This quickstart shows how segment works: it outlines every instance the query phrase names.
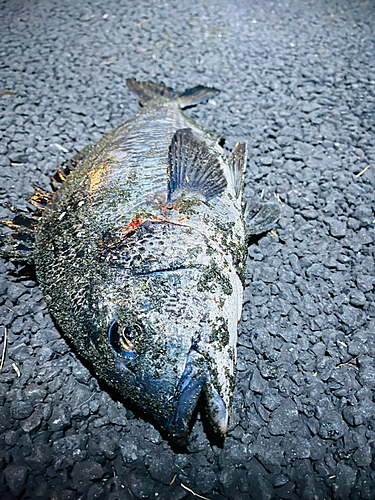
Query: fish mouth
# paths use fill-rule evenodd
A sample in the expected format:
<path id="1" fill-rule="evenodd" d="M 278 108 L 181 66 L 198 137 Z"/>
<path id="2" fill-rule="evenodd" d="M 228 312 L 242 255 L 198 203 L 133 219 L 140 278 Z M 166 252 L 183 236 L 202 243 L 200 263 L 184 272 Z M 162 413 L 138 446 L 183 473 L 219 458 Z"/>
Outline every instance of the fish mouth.
<path id="1" fill-rule="evenodd" d="M 181 446 L 186 446 L 189 440 L 189 436 L 192 419 L 194 413 L 200 396 L 204 393 L 208 417 L 211 423 L 216 431 L 224 436 L 227 433 L 229 420 L 229 413 L 223 399 L 213 384 L 211 372 L 209 368 L 209 363 L 205 357 L 192 348 L 189 353 L 184 370 L 177 387 L 174 402 L 174 411 L 166 427 L 172 441 Z"/>

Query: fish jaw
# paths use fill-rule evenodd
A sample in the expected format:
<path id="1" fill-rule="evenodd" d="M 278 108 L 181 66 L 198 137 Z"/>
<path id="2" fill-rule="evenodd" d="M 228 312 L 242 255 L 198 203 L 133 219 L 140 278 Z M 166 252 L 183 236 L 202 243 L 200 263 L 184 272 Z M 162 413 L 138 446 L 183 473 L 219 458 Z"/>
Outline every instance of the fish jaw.
<path id="1" fill-rule="evenodd" d="M 188 356 L 185 369 L 177 388 L 177 392 L 178 396 L 175 401 L 175 409 L 166 427 L 171 438 L 177 445 L 184 446 L 188 443 L 191 423 L 199 398 L 204 394 L 209 418 L 213 426 L 220 434 L 225 435 L 228 429 L 229 417 L 229 411 L 223 399 L 215 387 L 212 381 L 212 376 L 206 358 L 193 349 Z"/>
<path id="2" fill-rule="evenodd" d="M 176 389 L 173 405 L 174 409 L 169 421 L 165 426 L 172 440 L 179 445 L 183 446 L 188 443 L 192 418 L 201 395 L 204 396 L 207 416 L 214 430 L 223 436 L 227 434 L 235 384 L 236 355 L 237 329 L 242 310 L 242 303 L 243 287 L 236 273 L 231 273 L 230 278 L 233 288 L 233 292 L 224 309 L 224 317 L 217 318 L 211 329 L 210 335 L 202 335 L 199 340 L 193 343 L 187 357 L 184 371 Z M 221 335 L 218 331 L 218 325 L 226 327 L 228 335 L 226 342 L 217 342 L 216 338 Z"/>

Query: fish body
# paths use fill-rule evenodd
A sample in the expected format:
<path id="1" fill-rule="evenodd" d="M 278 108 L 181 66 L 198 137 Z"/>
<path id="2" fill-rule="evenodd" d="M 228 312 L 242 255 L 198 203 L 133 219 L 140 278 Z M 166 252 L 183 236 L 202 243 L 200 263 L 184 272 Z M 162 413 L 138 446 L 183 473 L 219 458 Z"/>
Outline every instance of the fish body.
<path id="1" fill-rule="evenodd" d="M 35 228 L 33 256 L 37 277 L 49 308 L 65 336 L 69 338 L 81 356 L 91 363 L 97 376 L 116 389 L 119 394 L 150 415 L 178 445 L 187 443 L 192 416 L 202 393 L 208 416 L 215 430 L 226 435 L 235 383 L 237 329 L 242 309 L 244 260 L 246 245 L 246 218 L 256 220 L 261 210 L 246 210 L 242 199 L 245 147 L 239 143 L 229 162 L 214 135 L 206 132 L 182 113 L 181 106 L 212 97 L 218 91 L 201 87 L 179 94 L 163 86 L 131 80 L 127 82 L 144 106 L 134 118 L 105 136 L 96 144 L 87 148 L 73 160 L 67 176 L 61 171 L 57 180 L 61 185 L 53 195 L 38 192 L 31 201 L 43 206 Z M 278 217 L 272 212 L 272 222 Z"/>

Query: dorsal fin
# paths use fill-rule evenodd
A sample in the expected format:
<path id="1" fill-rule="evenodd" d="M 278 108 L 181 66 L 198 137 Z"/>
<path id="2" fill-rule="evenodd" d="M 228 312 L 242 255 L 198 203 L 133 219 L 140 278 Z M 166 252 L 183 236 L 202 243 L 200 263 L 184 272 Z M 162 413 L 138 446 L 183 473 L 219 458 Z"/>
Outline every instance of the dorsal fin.
<path id="1" fill-rule="evenodd" d="M 53 193 L 44 190 L 32 182 L 31 185 L 34 189 L 35 191 L 33 195 L 27 198 L 27 201 L 36 207 L 41 210 L 44 210 L 49 203 L 51 202 Z"/>
<path id="2" fill-rule="evenodd" d="M 8 204 L 4 204 L 4 207 L 15 213 L 15 216 L 10 220 L 1 220 L 0 225 L 5 226 L 13 230 L 14 232 L 8 235 L 0 234 L 0 256 L 15 261 L 26 263 L 33 263 L 34 234 L 38 221 L 38 216 L 34 214 L 41 213 L 39 211 L 28 214 L 17 209 Z"/>
<path id="3" fill-rule="evenodd" d="M 195 191 L 204 195 L 206 201 L 208 201 L 216 196 L 222 194 L 227 186 L 227 182 L 223 170 L 217 157 L 211 153 L 205 143 L 194 136 L 191 129 L 179 129 L 173 136 L 169 150 L 167 171 L 168 185 L 168 202 L 171 202 L 174 194 L 178 189 L 184 188 L 188 191 Z"/>
<path id="4" fill-rule="evenodd" d="M 13 219 L 9 220 L 0 220 L 0 225 L 7 227 L 11 229 L 25 234 L 30 233 L 34 233 L 37 225 L 37 221 L 33 218 L 29 217 L 25 214 L 17 214 Z"/>

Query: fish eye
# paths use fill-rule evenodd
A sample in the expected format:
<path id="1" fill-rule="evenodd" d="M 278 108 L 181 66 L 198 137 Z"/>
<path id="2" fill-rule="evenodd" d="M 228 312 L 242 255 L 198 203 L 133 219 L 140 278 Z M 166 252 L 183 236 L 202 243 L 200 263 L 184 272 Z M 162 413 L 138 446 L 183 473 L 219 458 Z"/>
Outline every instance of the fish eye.
<path id="1" fill-rule="evenodd" d="M 132 342 L 134 339 L 134 327 L 132 326 L 127 326 L 124 330 L 124 332 L 123 332 L 126 339 L 130 342 Z"/>
<path id="2" fill-rule="evenodd" d="M 111 346 L 116 353 L 125 356 L 135 356 L 135 350 L 133 342 L 137 331 L 142 328 L 138 325 L 134 324 L 125 326 L 119 324 L 116 319 L 111 325 L 109 329 L 108 335 L 108 339 Z"/>

